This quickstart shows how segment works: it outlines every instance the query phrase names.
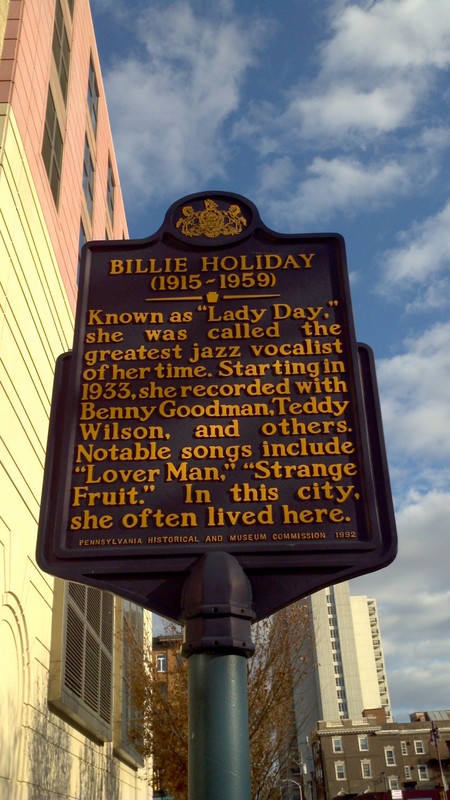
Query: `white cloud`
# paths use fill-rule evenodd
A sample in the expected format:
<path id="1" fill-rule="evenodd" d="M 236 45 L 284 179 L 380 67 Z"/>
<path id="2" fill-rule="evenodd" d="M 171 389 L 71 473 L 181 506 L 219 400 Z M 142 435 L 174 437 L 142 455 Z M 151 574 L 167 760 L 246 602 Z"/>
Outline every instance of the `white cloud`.
<path id="1" fill-rule="evenodd" d="M 413 645 L 407 647 L 406 652 L 402 654 L 400 662 L 395 667 L 393 662 L 391 667 L 390 658 L 386 659 L 389 679 L 389 689 L 394 709 L 394 717 L 397 722 L 404 721 L 410 722 L 410 714 L 419 711 L 444 710 L 448 708 L 448 652 L 442 660 L 434 658 L 433 654 L 436 643 L 427 642 L 428 656 L 419 669 L 416 665 L 416 656 Z M 397 652 L 401 649 L 399 644 Z"/>
<path id="2" fill-rule="evenodd" d="M 437 151 L 440 153 L 450 148 L 450 129 L 444 125 L 437 125 L 425 129 L 421 135 L 421 142 L 429 151 L 430 155 L 432 155 Z"/>
<path id="3" fill-rule="evenodd" d="M 391 475 L 396 486 L 396 519 L 398 534 L 398 556 L 392 564 L 381 571 L 353 580 L 352 591 L 375 596 L 377 600 L 392 704 L 396 718 L 407 719 L 409 714 L 416 710 L 447 707 L 447 667 L 450 654 L 450 593 L 448 577 L 448 559 L 450 504 L 450 473 L 447 465 L 450 445 L 447 433 L 450 402 L 450 323 L 435 325 L 404 342 L 404 352 L 377 364 L 386 441 L 392 459 Z M 437 676 L 431 683 L 430 674 Z"/>
<path id="4" fill-rule="evenodd" d="M 118 58 L 106 74 L 105 81 L 116 149 L 122 181 L 130 205 L 137 206 L 150 197 L 166 197 L 185 190 L 194 191 L 197 184 L 223 176 L 228 154 L 222 130 L 229 117 L 237 110 L 241 97 L 241 85 L 247 69 L 253 63 L 261 28 L 255 25 L 249 33 L 227 13 L 227 4 L 218 4 L 214 16 L 196 14 L 188 3 L 172 3 L 161 9 L 153 7 L 141 16 L 136 25 L 138 33 L 138 53 L 123 59 Z"/>
<path id="5" fill-rule="evenodd" d="M 450 200 L 439 213 L 413 225 L 410 229 L 399 234 L 399 246 L 386 252 L 383 256 L 381 263 L 382 278 L 378 289 L 383 293 L 390 294 L 393 287 L 406 290 L 407 294 L 419 287 L 421 292 L 409 307 L 412 311 L 448 305 L 449 299 L 450 235 Z"/>
<path id="6" fill-rule="evenodd" d="M 450 514 L 450 489 L 444 491 L 412 492 L 396 510 L 396 520 L 398 535 L 398 555 L 392 564 L 382 570 L 354 580 L 353 584 L 364 588 L 364 593 L 377 597 L 377 603 L 382 605 L 386 616 L 383 626 L 383 635 L 390 630 L 400 637 L 412 635 L 415 623 L 420 627 L 428 627 L 428 634 L 432 636 L 434 627 L 438 628 L 450 617 L 448 566 L 446 555 L 448 551 L 448 521 Z M 409 618 L 408 611 L 414 601 L 414 613 Z"/>
<path id="7" fill-rule="evenodd" d="M 450 18 L 447 0 L 436 0 L 430 8 L 429 0 L 380 0 L 362 7 L 351 2 L 337 11 L 331 22 L 331 35 L 319 51 L 320 68 L 310 88 L 301 87 L 292 98 L 285 115 L 285 121 L 297 121 L 297 133 L 308 139 L 323 137 L 335 145 L 337 138 L 349 137 L 354 145 L 359 135 L 363 140 L 393 131 L 410 122 L 436 71 L 446 69 L 450 63 Z"/>
<path id="8" fill-rule="evenodd" d="M 415 586 L 415 594 L 421 605 L 420 619 L 424 625 L 427 619 L 431 627 L 434 619 L 438 623 L 450 615 L 450 604 L 440 605 L 440 601 L 435 595 L 436 590 L 449 596 L 448 567 L 445 557 L 448 547 L 448 519 L 450 515 L 450 490 L 444 491 L 431 490 L 427 493 L 421 493 L 416 490 L 411 492 L 397 512 L 397 522 L 399 533 L 399 553 L 398 568 L 405 586 L 411 588 L 417 577 L 414 573 L 420 564 L 421 582 Z M 400 597 L 400 602 L 407 608 L 409 602 L 407 592 Z M 444 564 L 439 561 L 443 557 Z"/>
<path id="9" fill-rule="evenodd" d="M 280 225 L 295 225 L 298 229 L 298 220 L 303 225 L 325 220 L 337 212 L 344 210 L 349 213 L 360 211 L 363 204 L 368 210 L 406 191 L 409 185 L 409 179 L 406 171 L 401 164 L 391 161 L 381 164 L 367 165 L 354 158 L 339 158 L 327 159 L 316 157 L 306 171 L 306 177 L 289 192 L 285 191 L 283 199 L 267 199 L 266 205 Z M 264 187 L 270 187 L 271 183 L 269 176 L 270 170 L 266 165 L 264 173 Z M 278 175 L 279 161 L 275 161 L 272 168 Z M 296 175 L 291 171 L 291 186 Z"/>
<path id="10" fill-rule="evenodd" d="M 399 152 L 394 133 L 412 120 L 434 71 L 445 67 L 450 56 L 448 15 L 441 13 L 448 0 L 437 0 L 432 13 L 426 0 L 381 0 L 367 4 L 345 3 L 330 22 L 329 36 L 318 52 L 319 66 L 310 83 L 298 83 L 298 74 L 292 72 L 291 83 L 260 103 L 252 100 L 246 80 L 270 34 L 268 22 L 257 18 L 258 8 L 249 24 L 240 7 L 228 0 L 216 3 L 214 15 L 202 13 L 200 2 L 151 3 L 134 23 L 135 43 L 131 54 L 122 58 L 118 49 L 114 64 L 107 71 L 105 79 L 116 150 L 127 208 L 133 212 L 151 198 L 154 202 L 217 184 L 227 183 L 230 164 L 244 141 L 260 154 L 259 190 L 263 196 L 284 192 L 287 199 L 274 210 L 281 225 L 290 227 L 298 219 L 311 223 L 338 212 L 353 214 L 364 205 L 370 210 L 404 193 L 421 167 L 407 154 L 409 147 L 421 149 L 429 173 L 431 160 L 443 152 L 445 137 L 438 119 L 427 137 L 416 128 L 413 138 L 404 141 Z M 301 176 L 295 176 L 299 158 L 299 144 L 320 151 L 342 147 L 343 157 L 315 158 Z M 390 155 L 371 150 L 381 135 L 392 144 Z M 439 303 L 443 295 L 439 287 L 430 288 L 427 304 Z M 123 16 L 124 6 L 119 2 L 111 12 Z M 94 0 L 99 7 L 109 0 Z M 347 157 L 350 150 L 360 155 Z"/>
<path id="11" fill-rule="evenodd" d="M 450 592 L 448 580 L 448 521 L 450 514 L 450 492 L 433 490 L 428 493 L 412 492 L 396 514 L 399 542 L 398 556 L 392 564 L 380 571 L 351 581 L 351 594 L 362 593 L 377 599 L 383 645 L 387 668 L 389 689 L 396 719 L 405 718 L 415 710 L 448 707 L 448 661 L 450 654 Z M 430 681 L 431 674 L 436 677 Z"/>
<path id="12" fill-rule="evenodd" d="M 330 20 L 328 36 L 316 53 L 318 67 L 315 76 L 293 81 L 281 96 L 284 107 L 280 109 L 280 97 L 272 105 L 266 104 L 251 109 L 251 118 L 238 129 L 242 135 L 249 134 L 254 147 L 261 147 L 261 153 L 278 139 L 278 151 L 298 147 L 299 142 L 318 148 L 357 148 L 363 151 L 381 136 L 385 137 L 399 131 L 407 132 L 411 124 L 423 124 L 421 104 L 432 86 L 436 75 L 450 65 L 450 16 L 448 12 L 448 0 L 437 0 L 430 6 L 429 0 L 380 0 L 362 5 L 354 3 L 338 3 Z"/>
<path id="13" fill-rule="evenodd" d="M 313 93 L 309 96 L 300 95 L 292 101 L 283 118 L 283 125 L 289 125 L 293 134 L 310 140 L 319 137 L 323 137 L 336 143 L 336 137 L 340 140 L 344 137 L 353 141 L 362 134 L 373 136 L 397 129 L 409 115 L 415 106 L 417 87 L 404 80 L 396 80 L 384 85 L 359 87 L 347 81 L 332 82 L 320 93 Z"/>
<path id="14" fill-rule="evenodd" d="M 406 456 L 417 458 L 416 475 L 421 475 L 423 466 L 435 460 L 438 464 L 447 461 L 450 453 L 450 438 L 447 434 L 450 403 L 450 323 L 439 323 L 405 342 L 406 351 L 389 359 L 383 359 L 377 365 L 377 370 L 382 406 L 385 435 L 391 451 L 399 458 Z"/>
<path id="15" fill-rule="evenodd" d="M 342 75 L 361 68 L 370 72 L 389 70 L 410 70 L 415 67 L 432 67 L 443 69 L 450 65 L 450 18 L 447 0 L 398 0 L 378 0 L 367 5 L 363 8 L 351 2 L 335 15 L 333 20 L 334 36 L 322 49 L 321 56 L 324 72 L 332 75 L 339 71 Z"/>

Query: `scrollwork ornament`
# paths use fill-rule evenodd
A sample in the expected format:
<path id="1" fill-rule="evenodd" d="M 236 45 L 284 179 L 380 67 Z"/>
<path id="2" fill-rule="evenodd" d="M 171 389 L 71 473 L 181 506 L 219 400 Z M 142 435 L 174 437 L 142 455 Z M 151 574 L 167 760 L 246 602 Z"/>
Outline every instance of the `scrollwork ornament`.
<path id="1" fill-rule="evenodd" d="M 214 239 L 221 235 L 226 236 L 234 236 L 242 232 L 247 223 L 247 221 L 241 212 L 240 207 L 236 204 L 230 204 L 227 210 L 220 209 L 217 203 L 211 199 L 205 199 L 204 204 L 205 208 L 199 211 L 195 211 L 193 207 L 189 205 L 182 207 L 182 216 L 178 220 L 175 227 L 180 228 L 182 234 L 190 238 L 202 235 L 210 239 Z"/>

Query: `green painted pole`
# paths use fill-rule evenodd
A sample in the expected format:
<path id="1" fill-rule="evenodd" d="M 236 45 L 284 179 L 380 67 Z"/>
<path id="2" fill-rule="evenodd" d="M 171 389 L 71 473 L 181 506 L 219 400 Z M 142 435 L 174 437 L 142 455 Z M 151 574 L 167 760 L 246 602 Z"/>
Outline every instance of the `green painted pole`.
<path id="1" fill-rule="evenodd" d="M 184 585 L 182 601 L 182 616 L 185 626 L 183 654 L 188 660 L 188 711 L 189 721 L 188 774 L 189 800 L 250 800 L 250 767 L 248 725 L 248 704 L 246 660 L 255 652 L 251 636 L 251 621 L 254 617 L 252 609 L 250 583 L 238 561 L 228 553 L 212 552 L 201 557 L 194 566 Z"/>
<path id="2" fill-rule="evenodd" d="M 250 772 L 248 726 L 248 706 L 246 660 L 245 656 L 214 653 L 200 653 L 190 657 L 188 663 L 189 693 L 189 800 L 250 800 Z"/>

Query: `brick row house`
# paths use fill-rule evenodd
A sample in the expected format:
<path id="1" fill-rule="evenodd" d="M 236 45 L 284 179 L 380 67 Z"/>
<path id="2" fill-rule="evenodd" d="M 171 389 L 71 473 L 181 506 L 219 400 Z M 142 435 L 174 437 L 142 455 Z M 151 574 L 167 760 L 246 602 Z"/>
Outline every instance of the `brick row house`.
<path id="1" fill-rule="evenodd" d="M 438 720 L 429 714 L 422 714 L 409 723 L 387 722 L 383 708 L 364 712 L 361 718 L 330 722 L 322 721 L 317 724 L 313 732 L 312 741 L 315 769 L 315 787 L 318 800 L 328 800 L 338 796 L 412 789 L 443 789 L 450 776 L 450 712 L 437 712 Z"/>

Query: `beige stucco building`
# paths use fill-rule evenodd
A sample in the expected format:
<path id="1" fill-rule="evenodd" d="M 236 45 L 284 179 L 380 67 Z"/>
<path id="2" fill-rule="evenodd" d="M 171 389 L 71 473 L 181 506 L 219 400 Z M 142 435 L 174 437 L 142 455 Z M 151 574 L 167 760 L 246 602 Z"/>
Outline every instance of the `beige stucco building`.
<path id="1" fill-rule="evenodd" d="M 55 358 L 71 348 L 80 250 L 84 240 L 127 237 L 127 227 L 88 0 L 0 0 L 0 480 L 0 650 L 2 657 L 0 692 L 0 800 L 45 800 L 56 797 L 89 800 L 139 800 L 150 796 L 148 776 L 138 749 L 126 684 L 122 628 L 139 613 L 130 604 L 87 587 L 64 583 L 39 570 L 35 561 L 36 538 Z"/>

